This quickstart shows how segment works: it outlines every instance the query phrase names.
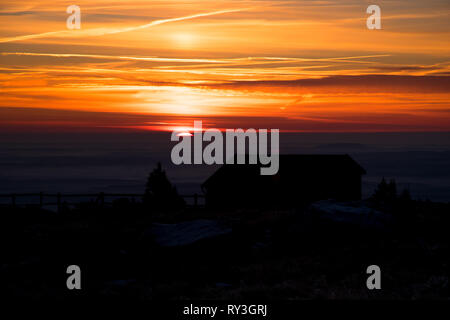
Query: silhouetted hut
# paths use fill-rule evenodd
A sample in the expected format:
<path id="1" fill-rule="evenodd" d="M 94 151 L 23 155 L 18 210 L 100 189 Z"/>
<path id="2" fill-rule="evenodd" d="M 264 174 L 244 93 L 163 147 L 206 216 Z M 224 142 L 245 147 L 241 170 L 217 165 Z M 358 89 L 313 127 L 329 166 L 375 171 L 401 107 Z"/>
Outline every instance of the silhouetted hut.
<path id="1" fill-rule="evenodd" d="M 296 207 L 310 203 L 314 201 L 327 199 L 346 200 L 361 200 L 361 176 L 366 173 L 364 169 L 348 155 L 280 155 L 278 173 L 272 176 L 260 174 L 260 164 L 225 164 L 221 167 L 201 185 L 206 198 L 206 206 L 212 208 L 253 208 L 276 207 Z"/>

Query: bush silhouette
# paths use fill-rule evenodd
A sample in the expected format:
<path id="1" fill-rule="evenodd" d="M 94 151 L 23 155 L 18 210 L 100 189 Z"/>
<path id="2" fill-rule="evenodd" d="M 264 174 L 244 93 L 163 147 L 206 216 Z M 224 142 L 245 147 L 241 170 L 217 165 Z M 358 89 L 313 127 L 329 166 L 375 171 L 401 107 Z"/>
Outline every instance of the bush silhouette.
<path id="1" fill-rule="evenodd" d="M 171 183 L 167 177 L 166 172 L 162 168 L 161 163 L 158 162 L 157 167 L 151 172 L 149 176 L 146 184 L 146 188 L 144 198 L 144 203 L 149 207 L 157 210 L 164 211 L 182 208 L 185 204 L 184 200 L 178 193 L 175 187 Z"/>

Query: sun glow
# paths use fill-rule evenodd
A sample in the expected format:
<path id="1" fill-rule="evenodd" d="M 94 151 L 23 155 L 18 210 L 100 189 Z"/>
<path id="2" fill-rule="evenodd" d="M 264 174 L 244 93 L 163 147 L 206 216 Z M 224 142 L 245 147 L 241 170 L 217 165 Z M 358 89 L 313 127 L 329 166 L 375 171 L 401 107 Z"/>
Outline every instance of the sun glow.
<path id="1" fill-rule="evenodd" d="M 198 37 L 195 35 L 191 33 L 176 33 L 171 36 L 171 38 L 175 46 L 176 47 L 184 49 L 189 49 L 193 48 L 198 41 Z"/>

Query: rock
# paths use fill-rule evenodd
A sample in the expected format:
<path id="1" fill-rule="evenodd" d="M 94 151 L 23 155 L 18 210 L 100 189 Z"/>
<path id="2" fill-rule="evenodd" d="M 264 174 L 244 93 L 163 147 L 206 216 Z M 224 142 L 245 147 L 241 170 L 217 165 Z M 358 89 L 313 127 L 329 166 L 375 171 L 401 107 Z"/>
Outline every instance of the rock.
<path id="1" fill-rule="evenodd" d="M 151 233 L 157 245 L 164 247 L 184 246 L 192 244 L 201 240 L 213 238 L 231 233 L 232 229 L 215 220 L 210 220 L 200 219 L 198 220 L 188 221 L 175 224 L 164 224 L 154 223 L 151 229 Z"/>
<path id="2" fill-rule="evenodd" d="M 388 226 L 392 220 L 390 215 L 366 206 L 362 202 L 342 203 L 331 200 L 324 200 L 312 203 L 308 211 L 312 214 L 322 219 L 329 220 L 340 223 L 354 224 L 366 227 L 375 228 L 384 228 Z"/>

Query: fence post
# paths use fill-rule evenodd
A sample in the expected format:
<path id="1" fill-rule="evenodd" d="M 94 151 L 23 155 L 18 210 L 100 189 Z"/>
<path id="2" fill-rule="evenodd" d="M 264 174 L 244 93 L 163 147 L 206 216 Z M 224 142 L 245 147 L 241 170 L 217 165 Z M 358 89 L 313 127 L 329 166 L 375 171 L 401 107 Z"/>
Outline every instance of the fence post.
<path id="1" fill-rule="evenodd" d="M 44 207 L 43 206 L 43 200 L 44 196 L 43 192 L 40 192 L 39 197 L 40 204 L 39 202 L 40 208 Z"/>
<path id="2" fill-rule="evenodd" d="M 61 193 L 58 192 L 57 195 L 57 212 L 60 213 L 61 211 Z"/>
<path id="3" fill-rule="evenodd" d="M 15 194 L 11 194 L 12 207 L 15 208 L 16 206 L 16 196 Z"/>
<path id="4" fill-rule="evenodd" d="M 197 208 L 198 204 L 198 195 L 196 192 L 194 195 L 194 208 Z"/>

